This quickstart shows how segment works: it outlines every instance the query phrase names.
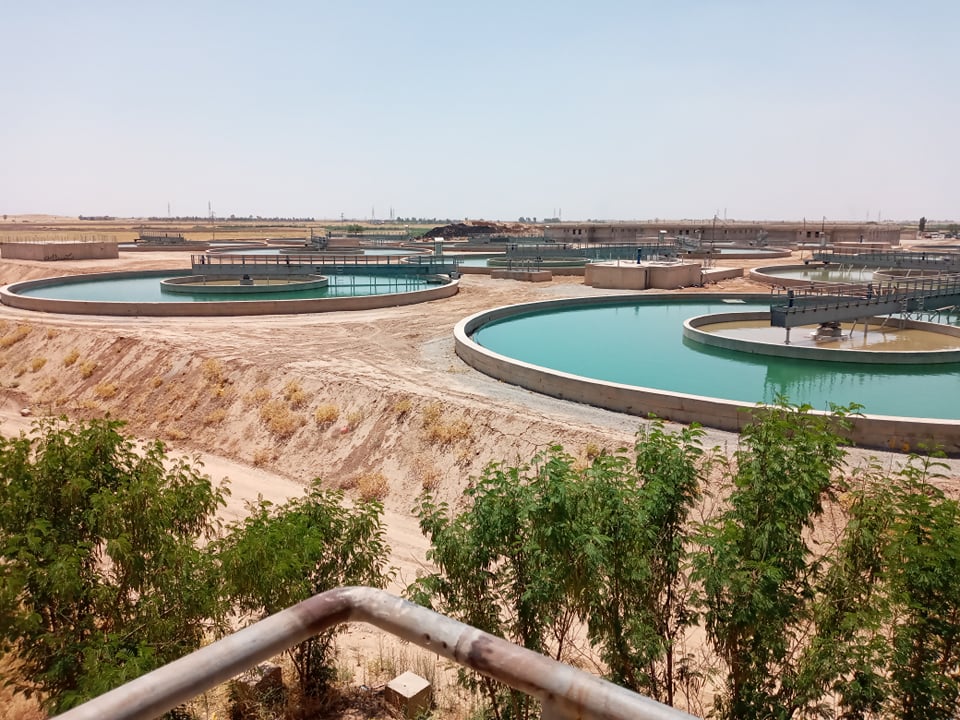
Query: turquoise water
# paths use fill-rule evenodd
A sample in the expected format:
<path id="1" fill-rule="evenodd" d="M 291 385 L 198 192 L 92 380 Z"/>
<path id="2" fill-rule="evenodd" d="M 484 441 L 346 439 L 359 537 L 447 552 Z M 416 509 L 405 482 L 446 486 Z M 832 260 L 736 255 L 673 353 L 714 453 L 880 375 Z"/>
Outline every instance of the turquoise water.
<path id="1" fill-rule="evenodd" d="M 820 266 L 807 266 L 803 268 L 787 269 L 780 270 L 772 269 L 764 269 L 764 274 L 776 277 L 805 280 L 817 282 L 832 282 L 839 283 L 868 282 L 872 281 L 874 272 L 865 268 L 827 268 Z"/>
<path id="2" fill-rule="evenodd" d="M 831 403 L 843 405 L 855 402 L 864 406 L 862 412 L 881 415 L 960 419 L 960 365 L 882 366 L 861 367 L 853 364 L 794 360 L 737 353 L 683 340 L 682 321 L 700 314 L 770 309 L 767 303 L 730 304 L 698 301 L 608 305 L 526 314 L 482 326 L 472 337 L 481 345 L 500 354 L 540 366 L 585 377 L 662 390 L 727 399 L 749 403 L 771 402 L 780 394 L 795 403 L 807 403 L 816 409 L 828 410 Z"/>
<path id="3" fill-rule="evenodd" d="M 146 277 L 118 279 L 104 279 L 81 282 L 67 282 L 57 285 L 21 291 L 21 295 L 62 300 L 71 300 L 131 302 L 191 302 L 293 300 L 387 294 L 425 289 L 430 285 L 427 281 L 415 277 L 403 278 L 363 275 L 330 275 L 328 287 L 309 290 L 238 294 L 225 293 L 189 295 L 163 292 L 160 283 L 161 279 L 189 275 L 189 269 L 167 275 Z"/>

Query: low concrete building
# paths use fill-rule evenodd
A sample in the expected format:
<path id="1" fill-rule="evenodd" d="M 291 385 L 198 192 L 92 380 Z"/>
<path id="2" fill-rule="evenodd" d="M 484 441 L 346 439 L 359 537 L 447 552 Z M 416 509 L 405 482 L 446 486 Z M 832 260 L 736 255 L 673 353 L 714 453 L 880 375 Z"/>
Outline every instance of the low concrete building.
<path id="1" fill-rule="evenodd" d="M 545 238 L 557 242 L 613 243 L 655 242 L 664 233 L 667 238 L 697 240 L 707 243 L 745 245 L 796 245 L 802 243 L 835 242 L 881 242 L 893 247 L 899 245 L 901 227 L 893 223 L 799 222 L 769 222 L 717 221 L 705 220 L 618 222 L 557 223 L 545 226 Z"/>
<path id="2" fill-rule="evenodd" d="M 597 288 L 635 290 L 645 290 L 649 288 L 666 289 L 675 289 L 701 285 L 701 263 L 685 262 L 646 262 L 638 263 L 631 261 L 610 261 L 599 263 L 591 263 L 586 266 L 584 284 Z"/>

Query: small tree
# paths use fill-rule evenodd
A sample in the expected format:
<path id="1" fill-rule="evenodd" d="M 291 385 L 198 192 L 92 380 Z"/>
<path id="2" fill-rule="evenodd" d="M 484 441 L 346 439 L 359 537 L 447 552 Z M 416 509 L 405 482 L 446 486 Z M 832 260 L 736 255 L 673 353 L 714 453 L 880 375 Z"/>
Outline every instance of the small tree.
<path id="1" fill-rule="evenodd" d="M 544 531 L 553 531 L 555 542 L 569 544 L 577 541 L 567 521 L 570 517 L 562 493 L 551 498 L 560 502 L 552 507 L 554 525 L 545 527 L 535 519 L 544 499 L 535 488 L 538 480 L 549 487 L 569 487 L 566 478 L 575 473 L 572 459 L 557 446 L 534 458 L 534 465 L 490 464 L 465 492 L 472 503 L 468 510 L 452 518 L 446 504 L 435 504 L 430 494 L 422 497 L 418 509 L 422 531 L 432 540 L 428 558 L 437 564 L 440 572 L 420 578 L 408 591 L 414 600 L 478 628 L 539 652 L 546 651 L 548 634 L 561 649 L 573 615 L 564 593 L 578 558 L 570 555 L 565 563 L 543 548 Z M 525 719 L 537 713 L 536 703 L 524 693 L 510 689 L 485 676 L 469 676 L 461 673 L 461 682 L 484 693 L 496 718 Z"/>
<path id="2" fill-rule="evenodd" d="M 885 564 L 893 607 L 892 622 L 890 676 L 892 680 L 892 713 L 905 720 L 957 718 L 960 693 L 960 506 L 957 501 L 945 498 L 942 491 L 930 484 L 930 461 L 908 466 L 902 474 L 897 499 L 897 512 L 894 516 L 885 555 Z"/>
<path id="3" fill-rule="evenodd" d="M 796 661 L 797 639 L 812 625 L 814 586 L 818 572 L 805 532 L 809 531 L 830 491 L 834 472 L 842 465 L 845 455 L 838 430 L 847 409 L 838 409 L 833 416 L 811 414 L 809 406 L 790 407 L 781 399 L 777 406 L 757 410 L 754 421 L 743 430 L 728 509 L 702 527 L 694 560 L 695 579 L 702 583 L 702 614 L 708 639 L 728 669 L 724 692 L 716 698 L 720 718 L 790 718 L 811 700 L 810 686 L 822 682 L 821 677 L 809 677 Z"/>
<path id="4" fill-rule="evenodd" d="M 922 232 L 921 233 L 925 231 L 926 223 L 927 222 L 925 217 L 921 217 L 919 221 L 919 232 Z"/>
<path id="5" fill-rule="evenodd" d="M 229 594 L 237 608 L 262 616 L 275 613 L 321 592 L 343 585 L 364 585 L 382 587 L 391 576 L 386 563 L 390 550 L 385 542 L 381 503 L 361 502 L 351 507 L 344 505 L 342 493 L 322 489 L 316 479 L 307 495 L 276 507 L 262 498 L 252 505 L 248 518 L 231 525 L 228 533 L 217 546 Z M 317 695 L 324 690 L 332 676 L 330 650 L 337 628 L 308 640 L 292 649 L 291 654 L 304 694 Z"/>
<path id="6" fill-rule="evenodd" d="M 593 512 L 585 516 L 608 541 L 601 559 L 592 570 L 585 612 L 592 641 L 598 645 L 611 680 L 673 706 L 679 677 L 692 673 L 685 657 L 677 656 L 675 644 L 682 633 L 696 618 L 688 606 L 690 593 L 687 582 L 688 513 L 699 496 L 702 450 L 699 443 L 704 432 L 696 425 L 669 434 L 660 420 L 639 431 L 632 461 L 621 468 L 617 457 L 601 456 L 584 475 Z"/>
<path id="7" fill-rule="evenodd" d="M 672 435 L 658 422 L 639 434 L 634 453 L 601 454 L 584 469 L 558 445 L 536 455 L 529 464 L 490 464 L 466 491 L 471 505 L 462 513 L 452 517 L 446 505 L 435 505 L 428 494 L 418 508 L 422 530 L 431 538 L 430 556 L 440 571 L 422 578 L 408 590 L 415 600 L 536 651 L 563 658 L 575 620 L 583 621 L 614 682 L 649 692 L 665 702 L 673 702 L 676 672 L 674 641 L 691 620 L 683 578 L 685 563 L 685 519 L 698 493 L 700 429 L 693 427 Z M 509 690 L 487 678 L 464 678 L 468 685 L 482 689 L 496 718 L 525 718 L 536 712 L 535 704 L 525 694 Z"/>
<path id="8" fill-rule="evenodd" d="M 57 713 L 197 648 L 209 628 L 222 616 L 218 581 L 210 555 L 199 546 L 216 532 L 215 512 L 224 502 L 224 489 L 218 489 L 187 460 L 168 460 L 160 443 L 149 444 L 140 452 L 118 432 L 123 423 L 108 420 L 70 425 L 64 420 L 43 420 L 34 425 L 31 434 L 12 439 L 0 438 L 0 639 L 6 651 L 16 650 L 32 683 L 48 695 L 47 705 Z"/>

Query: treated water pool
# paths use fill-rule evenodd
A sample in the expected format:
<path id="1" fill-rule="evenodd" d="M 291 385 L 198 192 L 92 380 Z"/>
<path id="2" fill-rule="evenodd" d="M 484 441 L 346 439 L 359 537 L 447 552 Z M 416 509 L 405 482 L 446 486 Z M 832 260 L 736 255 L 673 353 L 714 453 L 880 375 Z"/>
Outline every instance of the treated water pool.
<path id="1" fill-rule="evenodd" d="M 863 366 L 753 355 L 696 344 L 683 339 L 683 320 L 710 313 L 769 310 L 769 303 L 756 300 L 734 303 L 679 299 L 587 306 L 529 313 L 492 322 L 479 328 L 472 336 L 475 342 L 492 351 L 517 360 L 584 377 L 655 389 L 751 403 L 770 402 L 783 395 L 794 403 L 805 403 L 819 410 L 829 410 L 831 405 L 861 404 L 865 413 L 960 420 L 960 365 Z"/>
<path id="2" fill-rule="evenodd" d="M 328 275 L 328 287 L 309 290 L 258 293 L 254 295 L 230 293 L 217 293 L 193 295 L 163 292 L 160 283 L 162 279 L 190 275 L 189 269 L 166 274 L 131 278 L 109 278 L 93 280 L 84 279 L 67 281 L 54 285 L 19 290 L 17 294 L 26 296 L 62 300 L 73 300 L 103 302 L 193 302 L 291 300 L 378 295 L 419 290 L 429 287 L 431 283 L 419 277 L 389 277 L 370 275 Z"/>

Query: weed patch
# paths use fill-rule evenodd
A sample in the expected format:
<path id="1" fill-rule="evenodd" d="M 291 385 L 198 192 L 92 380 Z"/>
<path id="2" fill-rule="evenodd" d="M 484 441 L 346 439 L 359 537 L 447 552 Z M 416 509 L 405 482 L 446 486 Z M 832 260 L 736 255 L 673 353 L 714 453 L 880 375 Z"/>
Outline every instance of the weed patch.
<path id="1" fill-rule="evenodd" d="M 380 472 L 371 472 L 360 475 L 356 480 L 356 485 L 359 495 L 362 500 L 369 501 L 374 500 L 381 501 L 389 494 L 389 484 L 385 476 Z"/>
<path id="2" fill-rule="evenodd" d="M 85 361 L 80 364 L 79 371 L 82 379 L 86 379 L 90 377 L 94 373 L 98 366 L 96 362 L 92 361 Z"/>
<path id="3" fill-rule="evenodd" d="M 281 439 L 290 437 L 303 423 L 303 417 L 292 411 L 286 403 L 278 400 L 266 402 L 260 409 L 260 418 L 270 433 Z"/>
<path id="4" fill-rule="evenodd" d="M 432 403 L 424 409 L 422 426 L 425 439 L 429 442 L 440 445 L 448 445 L 456 442 L 470 439 L 472 435 L 471 425 L 463 419 L 449 419 L 444 416 L 439 403 Z"/>
<path id="5" fill-rule="evenodd" d="M 289 380 L 284 387 L 283 395 L 284 399 L 289 403 L 292 409 L 298 409 L 304 406 L 307 401 L 306 395 L 300 383 L 295 380 Z"/>
<path id="6" fill-rule="evenodd" d="M 21 324 L 14 327 L 14 329 L 7 332 L 2 336 L 0 336 L 0 348 L 5 349 L 10 347 L 26 338 L 32 331 L 32 326 L 25 324 Z"/>
<path id="7" fill-rule="evenodd" d="M 106 400 L 114 397 L 117 393 L 117 387 L 114 383 L 100 382 L 94 388 L 94 394 L 99 398 Z"/>
<path id="8" fill-rule="evenodd" d="M 339 418 L 340 412 L 338 406 L 331 404 L 322 404 L 315 409 L 314 418 L 317 424 L 325 427 L 334 424 Z"/>

